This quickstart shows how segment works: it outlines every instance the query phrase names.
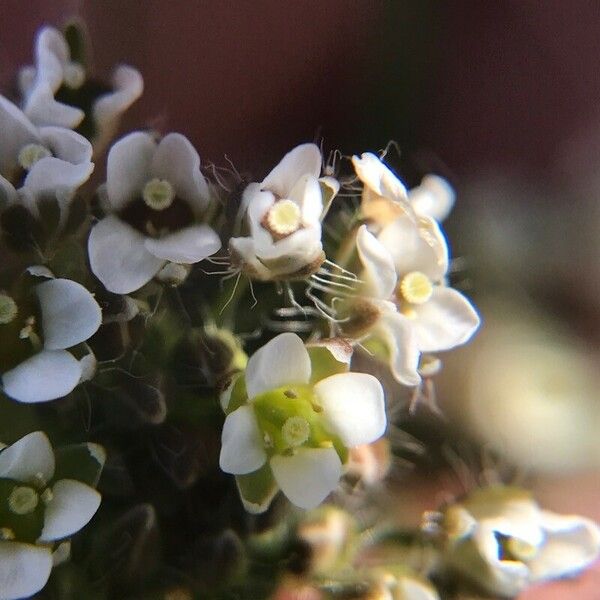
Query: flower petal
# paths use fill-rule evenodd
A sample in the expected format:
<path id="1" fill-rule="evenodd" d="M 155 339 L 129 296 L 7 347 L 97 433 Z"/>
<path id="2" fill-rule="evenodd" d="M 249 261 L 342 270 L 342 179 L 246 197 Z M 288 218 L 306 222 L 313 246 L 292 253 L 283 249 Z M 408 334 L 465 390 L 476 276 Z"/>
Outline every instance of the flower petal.
<path id="1" fill-rule="evenodd" d="M 5 600 L 16 600 L 29 597 L 42 589 L 48 581 L 53 565 L 51 549 L 12 541 L 0 541 L 0 599 Z"/>
<path id="2" fill-rule="evenodd" d="M 84 137 L 73 131 L 60 127 L 47 126 L 39 129 L 40 137 L 44 145 L 50 149 L 55 157 L 74 164 L 85 163 L 90 163 L 92 156 L 92 147 L 89 141 Z"/>
<path id="3" fill-rule="evenodd" d="M 150 135 L 144 132 L 134 132 L 122 138 L 111 147 L 107 159 L 107 190 L 108 198 L 113 210 L 118 210 L 124 207 L 134 197 L 141 194 L 145 183 L 151 178 L 150 169 L 156 147 L 156 143 Z"/>
<path id="4" fill-rule="evenodd" d="M 68 352 L 64 350 L 43 350 L 18 365 L 9 371 L 2 374 L 3 390 L 8 396 L 18 401 L 28 403 L 34 403 L 50 401 L 64 396 L 71 392 L 78 384 L 81 376 L 81 367 L 78 361 Z"/>
<path id="5" fill-rule="evenodd" d="M 168 180 L 173 186 L 177 196 L 188 202 L 196 211 L 201 213 L 207 207 L 209 196 L 208 184 L 200 171 L 200 158 L 196 150 L 186 137 L 178 133 L 172 133 L 165 136 L 160 142 L 155 152 L 151 168 L 153 176 Z"/>
<path id="6" fill-rule="evenodd" d="M 480 321 L 478 314 L 468 300 L 459 292 L 449 287 L 436 286 L 429 301 L 413 307 L 417 315 L 413 322 L 417 346 L 421 352 L 433 352 L 451 349 L 468 341 L 479 327 Z"/>
<path id="7" fill-rule="evenodd" d="M 88 242 L 88 252 L 92 271 L 109 291 L 121 294 L 127 294 L 140 288 L 148 282 L 160 269 L 164 263 L 164 259 L 159 259 L 146 249 L 144 236 L 113 215 L 109 215 L 94 226 L 91 231 Z"/>
<path id="8" fill-rule="evenodd" d="M 46 483 L 52 479 L 55 469 L 55 461 L 54 452 L 49 440 L 45 433 L 40 430 L 26 435 L 0 452 L 0 477 L 11 479 L 22 482 L 29 482 L 40 475 Z"/>
<path id="9" fill-rule="evenodd" d="M 252 399 L 262 393 L 289 384 L 304 384 L 309 382 L 311 371 L 311 367 L 309 355 L 300 337 L 293 333 L 282 333 L 269 341 L 252 355 L 248 362 L 245 375 L 248 398 Z"/>
<path id="10" fill-rule="evenodd" d="M 45 157 L 35 163 L 24 180 L 23 189 L 34 198 L 39 198 L 48 194 L 61 196 L 59 195 L 71 192 L 79 187 L 88 180 L 94 168 L 94 164 L 90 162 L 75 164 L 53 157 Z"/>
<path id="11" fill-rule="evenodd" d="M 222 434 L 222 444 L 219 462 L 221 469 L 225 472 L 240 475 L 251 473 L 259 469 L 265 463 L 267 456 L 263 446 L 262 436 L 253 409 L 249 406 L 245 405 L 230 413 L 226 418 Z"/>
<path id="12" fill-rule="evenodd" d="M 356 243 L 359 256 L 365 270 L 363 276 L 366 281 L 369 293 L 378 298 L 386 300 L 390 298 L 394 292 L 397 282 L 397 278 L 394 263 L 392 257 L 385 247 L 379 242 L 375 236 L 370 233 L 365 225 L 359 228 L 356 238 Z"/>
<path id="13" fill-rule="evenodd" d="M 363 373 L 341 373 L 326 378 L 320 381 L 314 386 L 314 390 L 323 408 L 323 414 L 326 420 L 329 430 L 340 438 L 346 447 L 352 447 L 373 442 L 382 436 L 386 427 L 386 418 L 383 388 L 378 380 L 372 375 Z"/>
<path id="14" fill-rule="evenodd" d="M 316 225 L 320 223 L 320 219 L 323 209 L 323 197 L 319 181 L 311 175 L 303 175 L 296 183 L 287 197 L 297 203 L 301 210 L 302 223 L 306 226 Z"/>
<path id="15" fill-rule="evenodd" d="M 79 283 L 66 279 L 51 279 L 36 286 L 35 290 L 39 300 L 42 314 L 42 325 L 44 337 L 44 348 L 51 350 L 65 349 L 76 345 L 90 338 L 98 329 L 101 323 L 102 316 L 100 307 L 90 292 Z"/>
<path id="16" fill-rule="evenodd" d="M 145 248 L 156 257 L 178 263 L 191 264 L 198 262 L 217 252 L 221 246 L 220 238 L 212 228 L 204 224 L 198 224 L 183 229 L 159 239 L 145 238 Z"/>
<path id="17" fill-rule="evenodd" d="M 64 67 L 70 59 L 70 53 L 68 45 L 65 38 L 58 29 L 48 26 L 44 26 L 39 32 L 36 39 L 35 50 L 37 72 L 36 73 L 37 80 L 45 82 L 49 84 L 53 91 L 57 91 L 62 83 L 64 74 Z"/>
<path id="18" fill-rule="evenodd" d="M 75 533 L 84 527 L 92 518 L 100 506 L 101 496 L 95 489 L 78 481 L 67 479 L 61 479 L 52 486 L 52 498 L 46 505 L 44 516 L 44 526 L 38 541 L 47 542 L 65 538 Z"/>
<path id="19" fill-rule="evenodd" d="M 298 180 L 305 175 L 311 175 L 317 179 L 321 171 L 321 153 L 319 149 L 315 144 L 307 143 L 298 146 L 286 154 L 278 164 L 263 181 L 261 185 L 261 189 L 268 190 L 282 198 L 287 197 Z"/>
<path id="20" fill-rule="evenodd" d="M 17 165 L 18 154 L 23 147 L 30 143 L 39 143 L 39 136 L 37 130 L 18 107 L 2 96 L 0 96 L 0 131 L 2 131 L 2 142 L 0 145 L 0 174 L 10 179 Z"/>
<path id="21" fill-rule="evenodd" d="M 409 195 L 409 200 L 416 213 L 422 216 L 428 216 L 439 222 L 443 221 L 449 214 L 454 206 L 456 194 L 454 190 L 446 180 L 441 177 L 434 175 L 427 175 L 423 179 L 418 187 L 411 189 Z"/>
<path id="22" fill-rule="evenodd" d="M 304 509 L 312 509 L 321 503 L 337 486 L 342 473 L 342 464 L 338 455 L 333 448 L 300 448 L 294 455 L 288 456 L 276 455 L 271 458 L 270 464 L 275 480 L 286 497 L 295 505 Z"/>
<path id="23" fill-rule="evenodd" d="M 357 156 L 353 156 L 352 161 L 356 174 L 363 183 L 367 187 L 378 195 L 392 200 L 401 201 L 405 201 L 407 197 L 406 188 L 398 178 L 377 156 L 372 153 L 363 153 L 360 158 Z"/>
<path id="24" fill-rule="evenodd" d="M 77 127 L 85 117 L 84 111 L 76 107 L 59 102 L 54 97 L 54 92 L 51 87 L 47 82 L 42 81 L 35 84 L 29 93 L 25 104 L 24 111 L 28 118 L 34 123 L 39 126 L 54 126 L 63 127 L 69 129 Z"/>

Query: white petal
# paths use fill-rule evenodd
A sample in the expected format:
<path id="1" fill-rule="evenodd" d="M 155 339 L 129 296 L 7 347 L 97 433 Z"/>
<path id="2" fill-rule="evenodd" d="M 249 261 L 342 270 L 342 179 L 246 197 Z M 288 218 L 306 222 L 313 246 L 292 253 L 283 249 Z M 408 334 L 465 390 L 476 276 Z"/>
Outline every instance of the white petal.
<path id="1" fill-rule="evenodd" d="M 295 505 L 304 509 L 312 509 L 319 505 L 337 486 L 342 473 L 342 464 L 334 448 L 301 448 L 293 456 L 286 456 L 276 455 L 271 458 L 270 465 L 274 476 L 280 488 L 286 497 Z"/>
<path id="2" fill-rule="evenodd" d="M 34 403 L 49 401 L 65 396 L 77 386 L 81 376 L 81 367 L 78 361 L 68 352 L 64 350 L 43 350 L 18 365 L 9 371 L 2 374 L 4 392 L 10 397 L 21 402 Z"/>
<path id="3" fill-rule="evenodd" d="M 85 117 L 85 113 L 79 108 L 55 101 L 53 90 L 47 82 L 39 82 L 34 85 L 29 94 L 24 108 L 24 112 L 31 121 L 39 126 L 54 126 L 63 127 L 69 129 L 77 127 Z"/>
<path id="4" fill-rule="evenodd" d="M 343 373 L 330 376 L 320 381 L 314 386 L 314 390 L 323 408 L 323 414 L 327 422 L 329 430 L 340 438 L 346 447 L 352 447 L 373 442 L 382 436 L 386 427 L 386 419 L 383 388 L 378 380 L 372 375 L 363 373 Z"/>
<path id="5" fill-rule="evenodd" d="M 29 65 L 21 68 L 18 73 L 17 77 L 18 81 L 17 82 L 19 90 L 22 96 L 26 96 L 31 90 L 35 80 L 37 70 L 33 65 Z"/>
<path id="6" fill-rule="evenodd" d="M 286 154 L 280 162 L 269 174 L 262 182 L 261 188 L 271 191 L 281 198 L 287 197 L 298 180 L 305 175 L 311 175 L 317 179 L 321 171 L 321 154 L 319 148 L 314 144 L 301 144 Z"/>
<path id="7" fill-rule="evenodd" d="M 311 367 L 309 355 L 300 337 L 292 333 L 282 333 L 271 340 L 254 353 L 248 362 L 246 370 L 246 386 L 249 399 L 253 398 L 264 392 L 289 384 L 304 384 L 309 382 L 311 371 Z"/>
<path id="8" fill-rule="evenodd" d="M 400 599 L 405 600 L 441 600 L 435 589 L 429 584 L 419 580 L 415 577 L 409 576 L 400 577 L 398 581 L 398 588 L 400 592 Z"/>
<path id="9" fill-rule="evenodd" d="M 39 475 L 48 483 L 54 475 L 55 465 L 54 452 L 48 438 L 44 432 L 37 431 L 26 435 L 0 452 L 0 477 L 11 479 L 22 482 L 29 482 Z"/>
<path id="10" fill-rule="evenodd" d="M 71 130 L 60 127 L 41 127 L 39 130 L 40 137 L 44 145 L 50 149 L 55 157 L 74 164 L 85 163 L 90 163 L 92 156 L 92 147 L 90 143 L 86 138 Z"/>
<path id="11" fill-rule="evenodd" d="M 419 384 L 421 380 L 418 370 L 418 365 L 420 356 L 412 321 L 406 317 L 394 311 L 389 310 L 383 313 L 375 333 L 381 337 L 388 349 L 390 356 L 390 368 L 395 379 L 402 384 L 409 386 L 414 386 Z"/>
<path id="12" fill-rule="evenodd" d="M 320 223 L 320 219 L 323 209 L 323 199 L 320 185 L 318 179 L 310 175 L 305 175 L 298 180 L 287 197 L 297 203 L 301 210 L 302 222 L 305 226 L 308 226 Z"/>
<path id="13" fill-rule="evenodd" d="M 88 252 L 92 271 L 109 291 L 121 294 L 127 294 L 140 288 L 153 278 L 164 264 L 164 260 L 157 258 L 146 249 L 145 242 L 146 238 L 137 231 L 113 215 L 109 215 L 98 223 L 92 228 L 88 242 Z"/>
<path id="14" fill-rule="evenodd" d="M 107 159 L 107 189 L 108 199 L 114 211 L 122 208 L 137 195 L 141 195 L 144 185 L 152 177 L 150 169 L 156 146 L 154 139 L 148 134 L 144 132 L 134 132 L 122 138 L 111 147 Z"/>
<path id="15" fill-rule="evenodd" d="M 229 250 L 232 258 L 232 262 L 237 265 L 241 263 L 243 270 L 253 278 L 265 281 L 271 279 L 272 273 L 257 259 L 254 241 L 249 237 L 240 237 L 229 239 Z"/>
<path id="16" fill-rule="evenodd" d="M 413 322 L 417 346 L 421 352 L 433 352 L 451 349 L 468 341 L 479 327 L 480 321 L 478 314 L 468 300 L 461 293 L 449 287 L 436 286 L 430 299 L 423 304 L 414 307 L 417 315 Z"/>
<path id="17" fill-rule="evenodd" d="M 0 145 L 0 174 L 6 177 L 10 178 L 17 165 L 18 154 L 23 147 L 30 143 L 39 143 L 39 137 L 37 130 L 18 107 L 0 95 L 0 130 L 2 133 L 2 142 Z"/>
<path id="18" fill-rule="evenodd" d="M 394 200 L 401 201 L 406 200 L 407 196 L 406 188 L 402 183 L 382 161 L 378 157 L 371 153 L 363 153 L 361 157 L 353 156 L 352 161 L 356 173 L 360 180 L 370 189 L 378 195 Z"/>
<path id="19" fill-rule="evenodd" d="M 154 156 L 151 169 L 154 177 L 168 180 L 173 186 L 177 196 L 183 199 L 200 212 L 207 207 L 209 195 L 208 185 L 200 170 L 200 157 L 193 146 L 186 137 L 178 133 L 172 133 L 165 136 L 160 142 Z"/>
<path id="20" fill-rule="evenodd" d="M 446 241 L 437 224 L 432 220 L 428 220 L 422 217 L 418 223 L 407 215 L 400 217 L 388 225 L 380 232 L 378 239 L 392 256 L 399 279 L 410 272 L 420 271 L 434 281 L 438 281 L 445 276 L 448 266 L 448 251 Z"/>
<path id="21" fill-rule="evenodd" d="M 52 487 L 52 499 L 47 503 L 44 515 L 44 526 L 38 541 L 47 542 L 67 537 L 82 529 L 92 518 L 100 506 L 101 496 L 95 489 L 79 481 L 64 479 L 55 483 Z"/>
<path id="22" fill-rule="evenodd" d="M 191 264 L 198 262 L 217 252 L 221 246 L 220 238 L 212 228 L 203 224 L 198 224 L 186 228 L 159 239 L 145 238 L 145 248 L 156 257 L 178 263 Z"/>
<path id="23" fill-rule="evenodd" d="M 542 510 L 542 526 L 547 536 L 545 541 L 536 555 L 529 563 L 530 570 L 534 581 L 558 578 L 575 574 L 593 563 L 600 555 L 600 530 L 596 524 L 590 520 L 582 517 L 569 515 L 565 516 Z"/>
<path id="24" fill-rule="evenodd" d="M 16 600 L 30 597 L 45 586 L 49 578 L 52 568 L 52 554 L 51 549 L 32 545 L 10 541 L 0 541 L 0 599 L 5 600 Z"/>
<path id="25" fill-rule="evenodd" d="M 70 59 L 70 53 L 67 42 L 62 34 L 55 27 L 45 26 L 39 32 L 36 39 L 35 51 L 36 57 L 37 77 L 39 81 L 47 82 L 54 92 L 58 89 L 62 83 L 64 73 L 63 69 Z"/>
<path id="26" fill-rule="evenodd" d="M 13 185 L 6 179 L 0 175 L 0 209 L 1 209 L 17 200 L 17 193 Z"/>
<path id="27" fill-rule="evenodd" d="M 219 463 L 221 469 L 225 472 L 240 475 L 251 473 L 259 469 L 265 462 L 267 457 L 264 449 L 261 433 L 253 409 L 246 405 L 235 410 L 226 417 L 222 434 L 222 444 Z"/>
<path id="28" fill-rule="evenodd" d="M 450 213 L 454 205 L 456 195 L 454 190 L 446 180 L 441 177 L 434 175 L 426 175 L 419 186 L 410 190 L 409 197 L 410 203 L 417 214 L 430 217 L 439 222 L 443 221 Z"/>
<path id="29" fill-rule="evenodd" d="M 266 265 L 282 273 L 291 273 L 316 259 L 322 251 L 321 234 L 321 228 L 319 226 L 302 228 L 280 240 L 273 242 L 269 234 L 267 244 L 262 237 L 253 236 L 257 255 L 263 262 L 278 261 L 274 266 Z"/>
<path id="30" fill-rule="evenodd" d="M 260 191 L 259 184 L 251 183 L 245 189 L 243 194 L 242 203 L 247 206 L 246 213 L 251 234 L 256 238 L 257 232 L 262 231 L 265 235 L 269 235 L 264 229 L 262 222 L 267 212 L 275 202 L 275 196 L 269 191 Z"/>
<path id="31" fill-rule="evenodd" d="M 44 337 L 44 348 L 51 350 L 65 349 L 76 345 L 90 338 L 99 328 L 102 318 L 100 307 L 90 292 L 80 284 L 74 281 L 66 279 L 52 279 L 40 284 L 35 288 L 40 304 L 42 315 L 42 325 Z"/>
<path id="32" fill-rule="evenodd" d="M 357 249 L 361 262 L 364 267 L 364 272 L 363 277 L 366 281 L 369 293 L 378 298 L 387 300 L 393 295 L 397 282 L 396 272 L 392 257 L 385 247 L 367 229 L 365 225 L 359 228 L 356 238 Z"/>
<path id="33" fill-rule="evenodd" d="M 24 180 L 23 189 L 34 198 L 38 198 L 48 194 L 63 194 L 75 190 L 88 180 L 94 168 L 93 163 L 89 162 L 75 164 L 53 157 L 47 157 L 41 159 L 34 164 Z"/>

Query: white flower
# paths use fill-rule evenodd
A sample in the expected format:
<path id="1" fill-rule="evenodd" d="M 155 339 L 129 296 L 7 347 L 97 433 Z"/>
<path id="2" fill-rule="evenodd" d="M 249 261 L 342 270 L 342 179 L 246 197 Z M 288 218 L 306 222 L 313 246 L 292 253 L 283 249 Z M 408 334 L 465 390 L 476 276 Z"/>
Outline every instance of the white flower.
<path id="1" fill-rule="evenodd" d="M 450 565 L 490 593 L 506 597 L 513 597 L 525 589 L 529 584 L 574 575 L 588 566 L 600 556 L 600 530 L 596 524 L 586 518 L 570 515 L 562 515 L 542 510 L 526 491 L 507 487 L 492 487 L 474 492 L 459 504 L 450 506 L 445 512 L 444 518 L 445 528 L 449 538 L 447 556 Z"/>
<path id="2" fill-rule="evenodd" d="M 424 177 L 420 185 L 408 191 L 404 185 L 378 157 L 371 153 L 363 153 L 360 158 L 356 155 L 351 159 L 357 175 L 364 185 L 362 203 L 363 216 L 377 223 L 386 224 L 411 211 L 420 216 L 432 218 L 439 222 L 444 220 L 453 208 L 455 197 L 454 191 L 446 180 L 436 175 L 428 175 Z"/>
<path id="3" fill-rule="evenodd" d="M 74 479 L 61 479 L 53 482 L 55 470 L 55 455 L 47 437 L 41 430 L 27 435 L 0 452 L 0 480 L 3 484 L 3 503 L 7 508 L 0 527 L 0 599 L 5 600 L 15 600 L 33 595 L 44 587 L 50 575 L 54 562 L 63 558 L 64 545 L 55 543 L 75 534 L 91 520 L 100 505 L 101 497 L 97 491 L 88 485 Z M 106 455 L 101 447 L 89 443 L 88 451 L 101 469 Z M 53 554 L 56 548 L 57 556 Z"/>
<path id="4" fill-rule="evenodd" d="M 19 201 L 24 203 L 33 213 L 37 215 L 37 203 L 40 199 L 48 197 L 56 198 L 62 208 L 71 198 L 75 190 L 81 186 L 90 176 L 94 167 L 91 161 L 92 147 L 86 139 L 73 131 L 59 127 L 36 127 L 17 106 L 0 95 L 0 128 L 2 135 L 0 142 L 0 205 L 4 196 L 5 202 L 11 203 Z"/>
<path id="5" fill-rule="evenodd" d="M 196 263 L 217 252 L 221 246 L 219 237 L 209 225 L 199 222 L 209 203 L 209 187 L 200 170 L 200 158 L 188 139 L 177 133 L 168 134 L 158 144 L 148 133 L 136 132 L 126 136 L 113 145 L 108 155 L 107 167 L 106 202 L 111 213 L 93 227 L 88 242 L 88 247 L 91 269 L 109 291 L 124 294 L 137 290 L 153 278 L 165 265 L 167 261 L 184 264 Z"/>
<path id="6" fill-rule="evenodd" d="M 241 211 L 247 210 L 247 219 L 251 236 L 233 238 L 228 242 L 234 264 L 238 264 L 252 277 L 262 280 L 303 277 L 317 270 L 325 258 L 321 241 L 321 221 L 323 210 L 323 189 L 329 197 L 336 194 L 339 188 L 338 182 L 329 176 L 319 179 L 321 171 L 321 153 L 315 144 L 303 144 L 290 151 L 262 182 L 250 184 L 244 192 Z"/>
<path id="7" fill-rule="evenodd" d="M 1 389 L 8 396 L 21 402 L 30 403 L 44 402 L 65 396 L 73 390 L 84 376 L 90 375 L 89 354 L 79 361 L 67 349 L 76 346 L 91 337 L 98 329 L 101 323 L 101 310 L 91 293 L 78 283 L 67 279 L 50 279 L 34 286 L 30 293 L 14 299 L 6 293 L 0 293 L 0 332 L 3 346 L 15 351 L 8 356 L 19 356 L 18 364 L 4 364 L 0 358 Z"/>
<path id="8" fill-rule="evenodd" d="M 70 50 L 63 34 L 53 27 L 44 27 L 38 33 L 35 49 L 35 65 L 23 68 L 18 79 L 24 99 L 24 111 L 31 120 L 38 125 L 54 125 L 74 129 L 81 125 L 86 116 L 93 124 L 93 140 L 96 147 L 101 147 L 112 135 L 116 129 L 121 116 L 140 96 L 143 90 L 143 80 L 139 72 L 130 66 L 122 65 L 116 68 L 112 77 L 112 89 L 101 85 L 88 78 L 84 65 L 71 59 Z M 93 97 L 90 115 L 86 115 L 83 97 L 89 95 Z M 80 105 L 77 104 L 77 94 L 81 92 Z"/>
<path id="9" fill-rule="evenodd" d="M 261 472 L 264 477 L 274 479 L 274 490 L 261 506 L 251 504 L 241 495 L 249 511 L 258 512 L 266 509 L 278 486 L 292 503 L 302 508 L 313 508 L 322 502 L 329 493 L 335 489 L 342 474 L 348 448 L 371 442 L 382 436 L 386 427 L 383 389 L 375 377 L 361 373 L 338 373 L 315 382 L 311 377 L 312 369 L 309 353 L 299 337 L 291 333 L 283 333 L 272 339 L 249 359 L 245 374 L 246 401 L 235 409 L 230 394 L 226 409 L 230 410 L 223 428 L 220 464 L 223 471 L 241 476 Z"/>

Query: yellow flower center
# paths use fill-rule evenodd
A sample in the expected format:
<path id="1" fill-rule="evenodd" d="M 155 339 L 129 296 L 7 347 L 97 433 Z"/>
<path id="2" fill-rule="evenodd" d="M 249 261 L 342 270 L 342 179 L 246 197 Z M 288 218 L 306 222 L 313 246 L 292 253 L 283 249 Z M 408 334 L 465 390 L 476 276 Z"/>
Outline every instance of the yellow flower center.
<path id="1" fill-rule="evenodd" d="M 52 156 L 50 150 L 40 144 L 31 143 L 22 147 L 18 155 L 18 162 L 21 167 L 27 171 L 31 169 L 33 165 L 43 158 Z"/>
<path id="2" fill-rule="evenodd" d="M 86 75 L 84 67 L 80 63 L 74 62 L 70 62 L 64 67 L 63 76 L 64 84 L 71 89 L 77 89 L 81 87 L 85 81 Z"/>
<path id="3" fill-rule="evenodd" d="M 16 303 L 11 297 L 4 293 L 0 293 L 0 325 L 7 324 L 13 321 L 16 316 L 17 316 L 18 310 Z"/>
<path id="4" fill-rule="evenodd" d="M 265 219 L 266 225 L 270 232 L 280 236 L 286 236 L 298 230 L 301 224 L 301 214 L 299 206 L 291 200 L 287 199 L 283 199 L 275 202 L 268 212 Z"/>
<path id="5" fill-rule="evenodd" d="M 399 294 L 403 300 L 411 304 L 422 304 L 428 301 L 431 297 L 433 290 L 433 285 L 427 275 L 419 271 L 413 271 L 404 276 L 399 285 Z"/>
<path id="6" fill-rule="evenodd" d="M 537 553 L 537 547 L 522 540 L 513 537 L 508 540 L 506 544 L 506 548 L 512 557 L 518 560 L 524 561 L 531 560 Z"/>
<path id="7" fill-rule="evenodd" d="M 281 430 L 284 441 L 291 447 L 296 447 L 301 445 L 308 440 L 310 433 L 310 426 L 307 420 L 299 416 L 294 416 L 287 419 L 283 425 Z"/>
<path id="8" fill-rule="evenodd" d="M 18 486 L 13 489 L 8 499 L 8 505 L 11 512 L 18 515 L 26 515 L 32 513 L 36 508 L 39 501 L 39 497 L 37 493 L 33 488 L 25 486 Z"/>
<path id="9" fill-rule="evenodd" d="M 169 207 L 172 203 L 175 197 L 175 191 L 169 181 L 155 178 L 146 183 L 142 192 L 143 199 L 147 206 L 157 211 L 161 211 Z"/>

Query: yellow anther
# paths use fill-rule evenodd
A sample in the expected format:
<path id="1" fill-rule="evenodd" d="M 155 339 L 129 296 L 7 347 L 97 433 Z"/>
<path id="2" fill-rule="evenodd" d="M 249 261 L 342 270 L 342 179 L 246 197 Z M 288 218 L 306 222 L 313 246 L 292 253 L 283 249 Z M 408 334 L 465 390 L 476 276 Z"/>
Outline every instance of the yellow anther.
<path id="1" fill-rule="evenodd" d="M 31 143 L 22 147 L 18 155 L 18 164 L 24 169 L 28 171 L 33 167 L 33 165 L 43 158 L 52 156 L 52 153 L 45 147 L 40 144 Z"/>
<path id="2" fill-rule="evenodd" d="M 6 527 L 1 527 L 0 530 L 0 540 L 8 541 L 10 540 L 14 540 L 16 536 L 15 535 L 14 531 L 10 528 Z"/>
<path id="3" fill-rule="evenodd" d="M 266 214 L 265 223 L 267 228 L 272 233 L 278 236 L 286 236 L 298 230 L 301 225 L 301 214 L 299 206 L 291 200 L 286 199 L 276 201 Z"/>
<path id="4" fill-rule="evenodd" d="M 175 192 L 173 187 L 169 181 L 155 178 L 145 184 L 142 195 L 143 199 L 147 206 L 155 210 L 160 211 L 169 207 L 172 203 L 175 197 Z"/>
<path id="5" fill-rule="evenodd" d="M 50 488 L 46 488 L 41 494 L 41 498 L 44 503 L 45 504 L 49 504 L 53 499 L 54 498 L 52 490 Z"/>
<path id="6" fill-rule="evenodd" d="M 15 301 L 11 297 L 4 293 L 0 293 L 0 325 L 7 324 L 13 321 L 17 315 L 18 311 L 18 308 Z"/>
<path id="7" fill-rule="evenodd" d="M 413 271 L 404 276 L 399 286 L 400 295 L 402 299 L 411 304 L 422 304 L 428 301 L 431 297 L 433 290 L 433 286 L 428 276 L 421 272 L 417 271 Z"/>
<path id="8" fill-rule="evenodd" d="M 37 493 L 33 488 L 25 486 L 18 486 L 13 489 L 8 499 L 8 505 L 11 512 L 18 515 L 26 515 L 32 513 L 36 508 L 39 501 L 39 497 Z"/>
<path id="9" fill-rule="evenodd" d="M 301 445 L 308 440 L 310 433 L 310 426 L 306 419 L 298 416 L 294 416 L 287 419 L 282 427 L 282 436 L 285 443 L 292 447 L 296 447 Z"/>

